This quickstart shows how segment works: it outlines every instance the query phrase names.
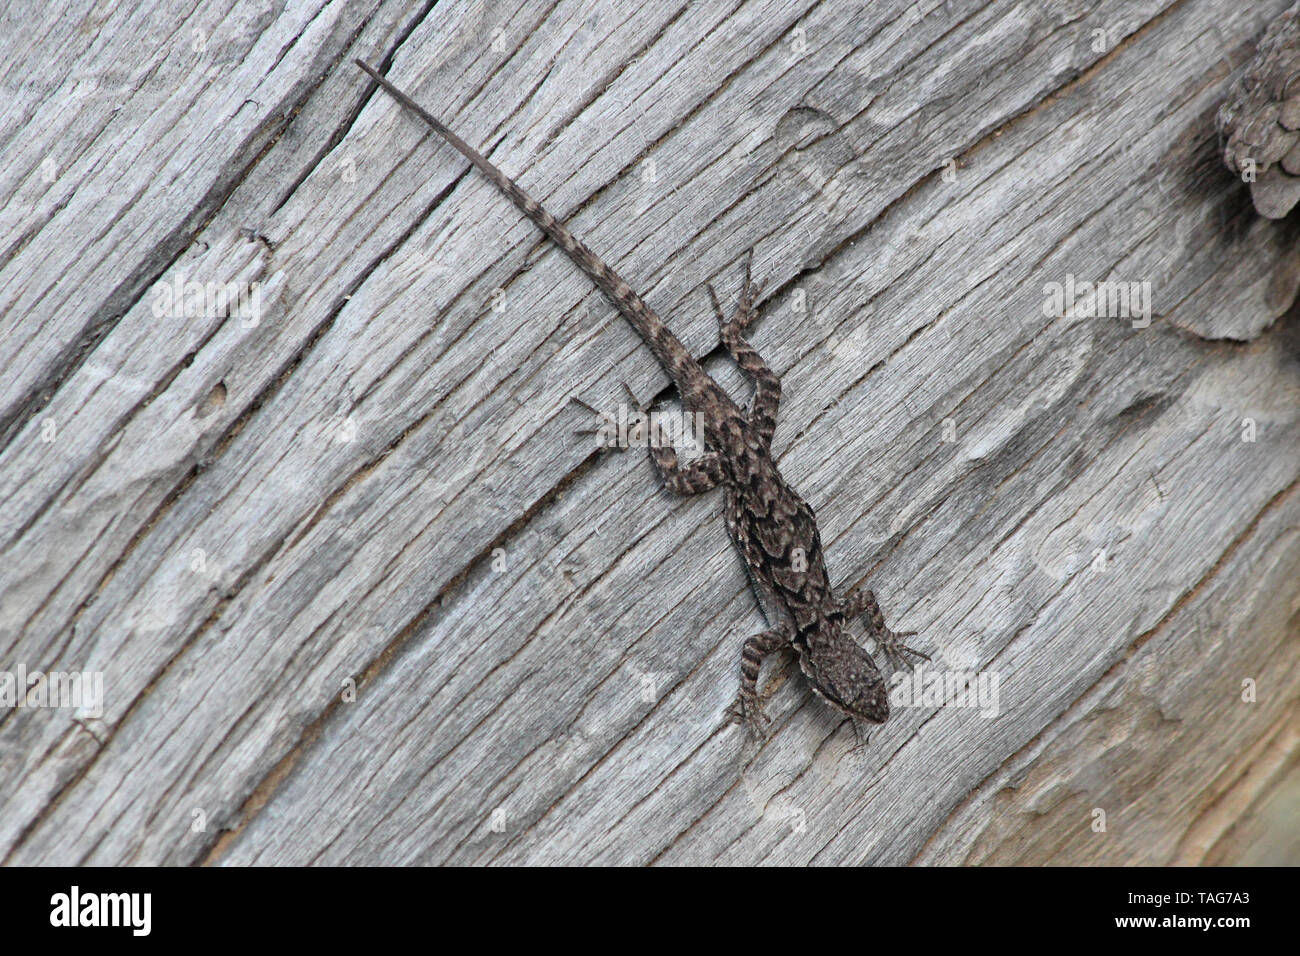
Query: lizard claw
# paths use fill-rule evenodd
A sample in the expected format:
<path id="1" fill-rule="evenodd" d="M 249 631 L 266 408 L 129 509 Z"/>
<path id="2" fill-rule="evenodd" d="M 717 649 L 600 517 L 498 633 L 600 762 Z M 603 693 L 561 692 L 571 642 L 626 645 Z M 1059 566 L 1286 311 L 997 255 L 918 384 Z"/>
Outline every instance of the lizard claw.
<path id="1" fill-rule="evenodd" d="M 613 417 L 601 411 L 577 396 L 569 396 L 569 402 L 582 408 L 600 420 L 601 424 L 595 427 L 574 430 L 574 435 L 593 436 L 598 436 L 597 446 L 602 448 L 610 446 L 607 438 L 610 427 L 616 428 L 617 422 Z"/>
<path id="2" fill-rule="evenodd" d="M 630 407 L 638 412 L 644 413 L 646 410 L 626 380 L 620 380 L 620 383 L 629 401 Z"/>
<path id="3" fill-rule="evenodd" d="M 639 443 L 642 439 L 653 447 L 661 447 L 664 443 L 664 437 L 654 416 L 648 411 L 647 406 L 641 403 L 630 386 L 625 380 L 621 380 L 621 385 L 633 410 L 645 420 L 636 426 L 631 437 L 635 441 Z"/>
<path id="4" fill-rule="evenodd" d="M 917 632 L 907 632 L 897 633 L 886 628 L 874 636 L 881 649 L 896 669 L 912 669 L 916 664 L 923 660 L 927 662 L 931 660 L 930 656 L 906 645 L 902 642 L 902 638 L 915 636 Z"/>
<path id="5" fill-rule="evenodd" d="M 591 413 L 601 417 L 605 417 L 603 413 L 582 399 L 575 395 L 569 397 L 569 402 L 573 404 L 577 405 Z"/>
<path id="6" fill-rule="evenodd" d="M 847 718 L 852 726 L 856 743 L 849 753 L 856 754 L 866 749 L 870 742 L 870 726 L 864 724 L 858 720 L 853 718 Z"/>
<path id="7" fill-rule="evenodd" d="M 761 282 L 753 282 L 751 274 L 754 250 L 751 246 L 747 254 L 740 301 L 730 324 L 738 331 L 742 332 L 746 330 L 758 316 L 753 307 L 761 292 L 763 286 Z"/>
<path id="8" fill-rule="evenodd" d="M 620 441 L 610 441 L 610 432 L 619 432 L 619 419 L 615 416 L 598 409 L 577 396 L 570 396 L 569 402 L 582 408 L 598 418 L 601 424 L 593 428 L 575 430 L 574 434 L 604 436 L 605 440 L 597 443 L 602 447 L 611 447 L 621 451 L 638 444 L 643 438 L 650 443 L 662 441 L 661 433 L 658 427 L 626 381 L 620 381 L 633 413 L 642 417 L 646 420 L 635 425 L 628 437 L 630 441 L 625 444 Z"/>
<path id="9" fill-rule="evenodd" d="M 746 255 L 742 294 L 747 293 L 752 293 L 754 298 L 762 287 L 761 283 L 752 282 L 752 266 L 754 255 L 754 249 L 751 245 Z M 748 301 L 752 301 L 751 297 Z"/>
<path id="10" fill-rule="evenodd" d="M 729 335 L 737 335 L 744 332 L 757 316 L 752 307 L 762 288 L 762 284 L 753 282 L 751 278 L 753 251 L 752 247 L 746 255 L 744 277 L 742 283 L 739 303 L 732 317 L 728 320 L 723 311 L 717 293 L 711 283 L 705 284 L 723 338 Z"/>
<path id="11" fill-rule="evenodd" d="M 740 724 L 752 733 L 759 740 L 765 739 L 772 720 L 763 713 L 760 701 L 756 698 L 748 698 L 743 694 L 739 694 L 729 710 L 730 722 Z"/>
<path id="12" fill-rule="evenodd" d="M 721 306 L 719 299 L 715 290 L 711 283 L 706 283 L 706 288 L 708 292 L 713 310 L 720 330 L 727 326 L 727 320 Z"/>

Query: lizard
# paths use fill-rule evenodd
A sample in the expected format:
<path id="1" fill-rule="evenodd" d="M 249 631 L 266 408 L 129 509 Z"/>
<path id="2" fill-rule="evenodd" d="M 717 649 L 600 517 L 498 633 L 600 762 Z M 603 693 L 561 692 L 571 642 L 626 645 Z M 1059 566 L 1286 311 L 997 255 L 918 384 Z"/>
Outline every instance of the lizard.
<path id="1" fill-rule="evenodd" d="M 867 634 L 896 666 L 929 657 L 901 642 L 915 632 L 897 633 L 889 629 L 873 591 L 855 587 L 839 598 L 830 584 L 814 510 L 783 479 L 770 450 L 782 393 L 780 379 L 744 336 L 757 314 L 755 303 L 761 288 L 751 280 L 753 249 L 749 250 L 739 302 L 731 318 L 725 316 L 712 285 L 707 286 L 724 348 L 755 384 L 749 409 L 741 409 L 628 283 L 508 176 L 374 68 L 360 59 L 353 61 L 387 93 L 448 142 L 480 171 L 594 283 L 646 344 L 676 388 L 681 404 L 702 423 L 705 452 L 690 461 L 680 461 L 672 443 L 648 442 L 651 457 L 669 492 L 684 496 L 700 494 L 721 486 L 725 489 L 724 520 L 765 613 L 774 608 L 777 626 L 747 638 L 741 652 L 739 690 L 729 716 L 761 737 L 771 719 L 764 715 L 757 685 L 763 661 L 776 652 L 791 648 L 814 693 L 847 719 L 883 724 L 890 713 L 885 679 L 870 654 L 847 632 L 849 621 L 865 618 Z"/>

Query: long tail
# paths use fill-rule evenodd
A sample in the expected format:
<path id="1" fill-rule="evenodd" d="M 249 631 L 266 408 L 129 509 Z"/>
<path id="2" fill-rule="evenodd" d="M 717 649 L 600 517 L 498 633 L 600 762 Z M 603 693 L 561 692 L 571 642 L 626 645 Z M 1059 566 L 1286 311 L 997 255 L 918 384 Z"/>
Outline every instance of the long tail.
<path id="1" fill-rule="evenodd" d="M 627 283 L 552 215 L 482 155 L 365 62 L 356 58 L 355 63 L 372 77 L 380 86 L 403 106 L 418 116 L 452 145 L 486 176 L 531 220 L 546 233 L 613 303 L 641 337 L 671 378 L 685 400 L 701 397 L 704 392 L 717 393 L 721 392 L 683 344 Z"/>

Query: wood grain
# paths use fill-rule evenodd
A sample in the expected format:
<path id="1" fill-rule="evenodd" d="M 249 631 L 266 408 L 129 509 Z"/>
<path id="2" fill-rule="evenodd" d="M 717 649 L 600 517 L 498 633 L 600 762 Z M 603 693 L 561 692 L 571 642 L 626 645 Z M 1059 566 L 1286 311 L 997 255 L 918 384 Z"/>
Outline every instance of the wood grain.
<path id="1" fill-rule="evenodd" d="M 1257 218 L 1244 185 L 1222 169 L 1212 116 L 1265 24 L 1286 2 L 874 2 L 697 4 L 297 3 L 183 7 L 164 1 L 127 11 L 86 3 L 7 34 L 0 126 L 0 669 L 103 671 L 103 716 L 53 708 L 0 710 L 0 858 L 9 863 L 1251 863 L 1294 819 L 1300 604 L 1300 334 L 1292 305 L 1300 278 L 1296 223 Z M 489 187 L 368 84 L 351 57 L 375 62 L 547 205 L 630 281 L 737 395 L 747 386 L 720 357 L 703 283 L 734 296 L 746 248 L 766 289 L 751 340 L 785 379 L 775 446 L 784 474 L 816 508 L 833 576 L 874 587 L 890 621 L 945 667 L 999 676 L 999 716 L 946 707 L 903 708 L 861 746 L 785 663 L 765 675 L 776 732 L 758 749 L 726 722 L 743 638 L 763 627 L 712 496 L 670 499 L 643 455 L 602 453 L 572 431 L 590 424 L 568 397 L 612 408 L 625 379 L 641 397 L 672 398 L 648 353 L 586 281 Z M 1151 320 L 1043 314 L 1048 284 L 1075 280 L 1150 283 Z M 159 288 L 178 280 L 259 290 L 258 316 L 158 314 Z"/>

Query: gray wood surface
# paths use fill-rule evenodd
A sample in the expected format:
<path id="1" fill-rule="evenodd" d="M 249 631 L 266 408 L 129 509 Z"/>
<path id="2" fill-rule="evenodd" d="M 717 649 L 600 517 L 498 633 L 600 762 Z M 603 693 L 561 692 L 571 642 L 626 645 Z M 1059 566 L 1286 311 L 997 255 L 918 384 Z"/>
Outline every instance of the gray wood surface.
<path id="1" fill-rule="evenodd" d="M 632 3 L 158 3 L 131 7 L 80 3 L 21 14 L 0 61 L 0 670 L 103 672 L 103 714 L 54 707 L 0 710 L 0 859 L 12 864 L 1296 862 L 1295 770 L 1300 749 L 1300 333 L 1291 308 L 1300 276 L 1296 221 L 1262 221 L 1220 159 L 1212 116 L 1279 0 Z M 999 715 L 937 705 L 902 708 L 864 744 L 815 699 L 788 659 L 764 672 L 773 736 L 758 748 L 727 720 L 742 639 L 764 625 L 723 529 L 718 495 L 670 499 L 642 452 L 597 452 L 570 395 L 612 409 L 625 379 L 641 398 L 671 397 L 651 357 L 592 286 L 448 148 L 431 140 L 350 63 L 374 61 L 559 215 L 629 280 L 738 395 L 746 385 L 719 357 L 704 282 L 733 298 L 746 248 L 766 286 L 752 339 L 786 385 L 775 446 L 784 474 L 816 508 L 835 579 L 874 587 L 890 621 L 945 668 L 997 675 Z M 1043 313 L 1050 282 L 1149 282 L 1151 319 Z M 257 291 L 257 316 L 160 308 L 162 287 L 188 281 Z"/>

